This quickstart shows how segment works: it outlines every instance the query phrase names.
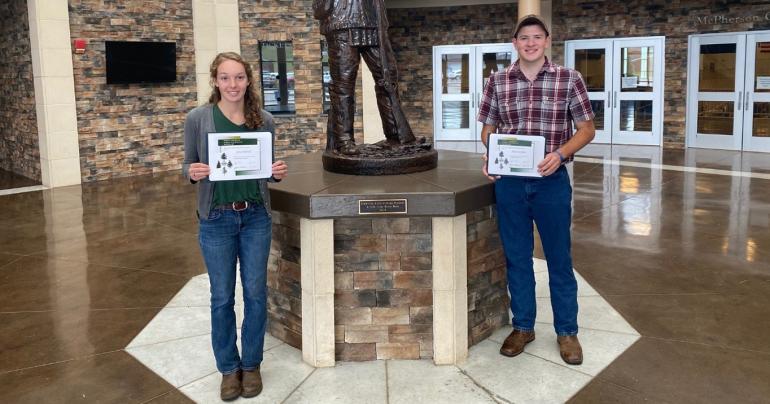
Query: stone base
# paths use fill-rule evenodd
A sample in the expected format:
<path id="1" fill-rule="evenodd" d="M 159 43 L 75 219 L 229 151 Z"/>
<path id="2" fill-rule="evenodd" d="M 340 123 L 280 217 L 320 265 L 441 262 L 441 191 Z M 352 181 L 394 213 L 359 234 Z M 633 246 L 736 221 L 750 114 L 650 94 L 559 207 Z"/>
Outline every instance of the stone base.
<path id="1" fill-rule="evenodd" d="M 324 151 L 322 158 L 323 166 L 325 170 L 342 174 L 374 176 L 379 175 L 393 175 L 415 173 L 430 170 L 437 167 L 438 159 L 438 154 L 435 149 L 422 147 L 425 145 L 404 146 L 392 150 L 372 149 L 376 145 L 363 145 L 358 147 L 360 154 L 354 155 L 346 155 L 331 151 Z"/>
<path id="2" fill-rule="evenodd" d="M 334 277 L 325 281 L 309 277 L 333 287 L 333 302 L 326 308 L 319 307 L 321 313 L 333 312 L 334 316 L 327 326 L 334 326 L 333 358 L 338 361 L 365 361 L 381 359 L 435 359 L 434 342 L 444 346 L 453 333 L 438 342 L 434 340 L 434 291 L 433 272 L 435 248 L 441 248 L 435 236 L 431 217 L 389 218 L 336 218 L 328 236 L 334 238 L 328 254 L 333 256 L 333 269 L 327 274 Z M 468 335 L 462 349 L 477 344 L 508 323 L 508 300 L 504 258 L 498 234 L 494 205 L 467 213 L 467 225 L 463 223 L 467 253 L 459 255 L 461 267 L 467 268 L 467 298 L 460 299 L 466 307 L 457 307 L 458 311 L 467 311 L 467 328 L 456 332 Z M 299 349 L 303 348 L 302 338 L 319 319 L 303 319 L 303 299 L 314 297 L 301 291 L 310 287 L 301 283 L 301 260 L 302 254 L 300 216 L 273 211 L 273 240 L 268 269 L 268 297 L 269 331 L 275 337 Z M 450 242 L 439 252 L 442 257 L 457 254 L 455 242 Z M 451 285 L 458 276 L 443 263 L 440 269 L 447 269 L 445 277 Z M 456 325 L 455 313 L 451 311 L 452 324 Z M 445 235 L 453 232 L 439 229 L 440 234 Z M 439 290 L 438 297 L 449 293 Z M 438 304 L 447 304 L 446 298 Z M 465 281 L 458 288 L 464 289 Z"/>
<path id="3" fill-rule="evenodd" d="M 290 180 L 270 185 L 273 208 L 273 244 L 268 270 L 270 333 L 289 344 L 302 347 L 303 361 L 315 367 L 333 366 L 336 360 L 359 361 L 382 359 L 433 359 L 435 364 L 457 364 L 467 359 L 468 347 L 487 337 L 507 321 L 505 269 L 493 208 L 493 185 L 478 171 L 478 154 L 445 151 L 437 152 L 421 143 L 404 147 L 424 149 L 421 157 L 430 163 L 434 156 L 442 158 L 441 166 L 425 172 L 401 176 L 372 176 L 363 181 L 358 176 L 333 174 L 319 168 L 318 154 L 287 157 L 287 165 L 301 168 Z M 361 201 L 402 201 L 403 210 L 396 212 L 361 212 Z M 386 145 L 380 145 L 380 152 L 397 152 Z M 335 154 L 331 157 L 355 160 Z M 362 144 L 356 151 L 370 147 Z"/>

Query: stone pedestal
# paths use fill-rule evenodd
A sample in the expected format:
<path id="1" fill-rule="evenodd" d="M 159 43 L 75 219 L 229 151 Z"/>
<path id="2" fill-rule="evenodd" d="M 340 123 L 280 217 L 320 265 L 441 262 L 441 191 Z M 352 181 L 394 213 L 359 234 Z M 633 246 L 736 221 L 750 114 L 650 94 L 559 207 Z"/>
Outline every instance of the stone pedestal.
<path id="1" fill-rule="evenodd" d="M 432 358 L 436 364 L 453 364 L 465 360 L 469 346 L 485 338 L 507 321 L 507 296 L 502 255 L 493 208 L 493 187 L 480 172 L 480 160 L 476 154 L 441 151 L 437 169 L 414 174 L 364 177 L 332 173 L 323 170 L 319 153 L 287 158 L 291 174 L 288 180 L 270 186 L 274 215 L 273 244 L 268 274 L 270 329 L 272 335 L 303 350 L 303 360 L 316 367 L 333 366 L 336 360 L 411 359 Z"/>

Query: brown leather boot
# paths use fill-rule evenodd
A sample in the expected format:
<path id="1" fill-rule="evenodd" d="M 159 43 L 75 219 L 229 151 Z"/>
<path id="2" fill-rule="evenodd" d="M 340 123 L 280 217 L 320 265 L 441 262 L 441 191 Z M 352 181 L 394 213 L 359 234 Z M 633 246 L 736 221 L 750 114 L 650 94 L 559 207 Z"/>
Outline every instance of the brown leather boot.
<path id="1" fill-rule="evenodd" d="M 241 384 L 241 372 L 239 369 L 238 371 L 225 375 L 223 375 L 220 390 L 220 396 L 221 400 L 226 401 L 230 401 L 235 399 L 239 397 L 242 389 Z"/>
<path id="2" fill-rule="evenodd" d="M 568 364 L 574 365 L 578 365 L 582 364 L 583 358 L 581 345 L 576 335 L 572 336 L 557 336 L 557 342 L 559 346 L 561 358 Z"/>
<path id="3" fill-rule="evenodd" d="M 526 344 L 533 341 L 535 339 L 535 335 L 534 331 L 527 332 L 518 330 L 513 330 L 505 340 L 500 350 L 500 353 L 505 356 L 512 357 L 518 355 L 523 351 Z"/>
<path id="4" fill-rule="evenodd" d="M 247 398 L 254 397 L 260 394 L 262 390 L 263 386 L 259 366 L 255 370 L 251 371 L 243 370 L 242 387 L 242 397 Z"/>

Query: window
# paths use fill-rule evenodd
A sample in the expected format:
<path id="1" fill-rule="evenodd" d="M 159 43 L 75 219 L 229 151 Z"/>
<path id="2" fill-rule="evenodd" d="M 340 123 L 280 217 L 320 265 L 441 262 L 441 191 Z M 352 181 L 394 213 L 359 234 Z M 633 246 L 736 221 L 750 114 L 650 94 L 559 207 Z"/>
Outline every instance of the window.
<path id="1" fill-rule="evenodd" d="M 322 73 L 323 83 L 322 81 L 323 91 L 323 101 L 322 105 L 324 114 L 328 114 L 330 109 L 330 93 L 329 86 L 331 81 L 329 65 L 328 52 L 328 47 L 326 41 L 322 39 L 321 44 L 321 51 Z"/>
<path id="2" fill-rule="evenodd" d="M 260 48 L 262 95 L 265 110 L 275 114 L 290 114 L 295 112 L 295 88 L 293 54 L 293 47 L 290 41 L 283 42 L 260 42 Z"/>

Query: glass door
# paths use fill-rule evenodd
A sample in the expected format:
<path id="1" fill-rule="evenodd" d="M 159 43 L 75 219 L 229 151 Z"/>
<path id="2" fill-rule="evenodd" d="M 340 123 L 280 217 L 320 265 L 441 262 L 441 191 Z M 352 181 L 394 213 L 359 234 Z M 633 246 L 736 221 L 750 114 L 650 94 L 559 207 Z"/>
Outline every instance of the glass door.
<path id="1" fill-rule="evenodd" d="M 467 46 L 434 47 L 434 133 L 437 140 L 474 140 L 475 124 L 470 124 L 474 121 L 475 101 L 475 81 L 471 79 L 471 66 L 472 48 Z"/>
<path id="2" fill-rule="evenodd" d="M 745 34 L 729 34 L 729 35 L 695 36 L 690 38 L 687 110 L 687 145 L 691 147 L 714 148 L 729 150 L 740 150 L 742 146 L 742 139 L 744 87 Z"/>
<path id="3" fill-rule="evenodd" d="M 479 45 L 475 46 L 475 60 L 476 74 L 474 75 L 476 82 L 475 103 L 477 110 L 485 87 L 489 79 L 492 74 L 505 69 L 509 67 L 513 60 L 514 51 L 511 42 L 504 44 L 499 44 Z M 484 152 L 485 148 L 480 141 L 481 131 L 483 126 L 480 122 L 476 121 L 476 111 L 473 118 L 476 123 L 475 141 L 476 140 L 477 152 Z"/>
<path id="4" fill-rule="evenodd" d="M 565 49 L 567 66 L 575 69 L 581 73 L 586 84 L 595 116 L 596 136 L 593 142 L 611 144 L 661 145 L 663 122 L 663 73 L 664 37 L 645 37 L 640 38 L 606 39 L 567 41 Z"/>
<path id="5" fill-rule="evenodd" d="M 770 32 L 760 34 L 748 34 L 746 44 L 746 71 L 743 106 L 743 150 L 754 151 L 770 152 Z"/>
<path id="6" fill-rule="evenodd" d="M 583 41 L 567 41 L 566 52 L 567 66 L 575 69 L 581 73 L 586 84 L 595 118 L 594 122 L 596 129 L 596 133 L 593 143 L 600 143 L 607 144 L 612 143 L 611 134 L 611 116 L 608 112 L 612 94 L 612 82 L 611 65 L 613 48 L 611 40 L 587 40 Z"/>
<path id="7" fill-rule="evenodd" d="M 619 39 L 613 41 L 613 79 L 612 144 L 660 145 L 662 136 L 663 57 L 663 38 L 635 38 L 633 39 Z"/>
<path id="8" fill-rule="evenodd" d="M 437 148 L 476 152 L 482 152 L 484 148 L 480 141 L 481 125 L 476 120 L 479 104 L 484 87 L 490 75 L 508 67 L 515 56 L 512 44 L 488 44 L 453 46 L 435 46 L 433 52 L 433 61 L 434 143 Z"/>

